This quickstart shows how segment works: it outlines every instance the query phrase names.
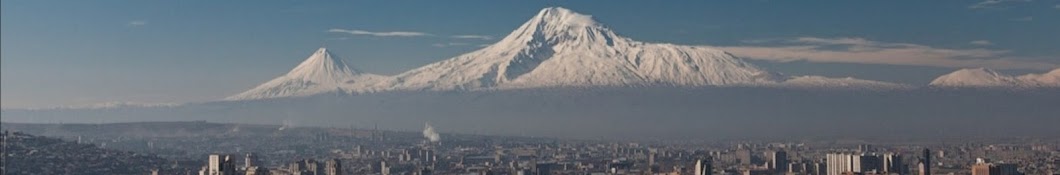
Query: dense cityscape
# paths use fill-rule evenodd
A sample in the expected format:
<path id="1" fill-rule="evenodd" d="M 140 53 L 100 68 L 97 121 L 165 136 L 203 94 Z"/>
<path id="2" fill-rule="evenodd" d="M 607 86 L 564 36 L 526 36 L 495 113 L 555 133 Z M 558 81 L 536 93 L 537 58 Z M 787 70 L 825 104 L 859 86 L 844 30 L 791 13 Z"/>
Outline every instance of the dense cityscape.
<path id="1" fill-rule="evenodd" d="M 87 124 L 26 124 L 4 123 L 4 173 L 11 174 L 267 174 L 276 175 L 299 174 L 614 174 L 848 174 L 1055 174 L 1060 163 L 1057 140 L 1025 138 L 946 138 L 922 140 L 797 139 L 769 141 L 737 140 L 638 141 L 598 139 L 594 140 L 475 135 L 471 134 L 439 134 L 428 124 L 422 132 L 394 131 L 351 128 L 322 128 L 194 122 L 157 122 L 153 123 Z M 79 165 L 85 162 L 94 162 L 91 166 Z M 158 130 L 140 130 L 153 127 Z"/>

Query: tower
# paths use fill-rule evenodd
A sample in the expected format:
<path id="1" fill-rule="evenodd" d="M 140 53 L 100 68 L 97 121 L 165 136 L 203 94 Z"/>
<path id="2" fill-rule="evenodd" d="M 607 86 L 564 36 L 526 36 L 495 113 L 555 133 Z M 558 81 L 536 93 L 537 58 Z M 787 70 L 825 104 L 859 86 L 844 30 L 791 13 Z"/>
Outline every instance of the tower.
<path id="1" fill-rule="evenodd" d="M 903 165 L 901 156 L 898 154 L 892 153 L 888 153 L 883 155 L 882 164 L 882 171 L 886 173 L 891 173 L 902 174 L 905 172 L 904 169 L 904 165 Z"/>
<path id="2" fill-rule="evenodd" d="M 921 161 L 919 165 L 919 167 L 920 175 L 931 175 L 931 153 L 930 149 L 925 148 L 922 153 Z"/>
<path id="3" fill-rule="evenodd" d="M 248 169 L 259 164 L 257 157 L 252 153 L 247 153 L 245 157 L 244 168 L 246 168 Z"/>
<path id="4" fill-rule="evenodd" d="M 647 171 L 649 174 L 654 173 L 654 171 L 653 169 L 655 165 L 655 159 L 657 151 L 656 149 L 649 149 L 648 156 L 648 164 Z"/>
<path id="5" fill-rule="evenodd" d="M 380 174 L 385 175 L 389 175 L 390 173 L 390 168 L 386 163 L 386 161 L 381 161 L 380 164 Z"/>
<path id="6" fill-rule="evenodd" d="M 696 161 L 695 169 L 694 175 L 711 175 L 712 173 L 712 161 L 708 158 L 706 159 L 700 159 Z"/>
<path id="7" fill-rule="evenodd" d="M 213 175 L 233 175 L 236 173 L 235 168 L 234 161 L 231 156 L 227 155 L 211 154 L 208 159 L 208 163 L 205 170 L 202 174 Z"/>
<path id="8" fill-rule="evenodd" d="M 341 161 L 338 159 L 330 159 L 325 162 L 325 167 L 324 174 L 329 175 L 342 175 L 342 168 Z"/>
<path id="9" fill-rule="evenodd" d="M 787 172 L 788 168 L 788 163 L 789 163 L 786 152 L 784 151 L 776 151 L 771 154 L 770 160 L 770 166 L 780 173 Z"/>

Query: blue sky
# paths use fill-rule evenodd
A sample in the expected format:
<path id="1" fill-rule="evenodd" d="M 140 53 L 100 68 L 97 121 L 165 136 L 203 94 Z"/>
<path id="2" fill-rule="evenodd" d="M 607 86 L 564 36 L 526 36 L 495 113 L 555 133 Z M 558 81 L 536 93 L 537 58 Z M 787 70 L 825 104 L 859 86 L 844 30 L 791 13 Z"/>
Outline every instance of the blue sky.
<path id="1" fill-rule="evenodd" d="M 53 1 L 7 0 L 1 2 L 0 72 L 2 77 L 2 107 L 7 108 L 27 108 L 78 105 L 120 101 L 150 103 L 191 102 L 219 99 L 252 87 L 286 72 L 320 46 L 325 45 L 356 68 L 369 73 L 394 74 L 477 49 L 502 37 L 545 7 L 559 6 L 592 16 L 621 35 L 642 41 L 716 46 L 746 57 L 755 57 L 752 62 L 771 70 L 794 75 L 809 74 L 870 79 L 924 85 L 934 77 L 961 67 L 992 67 L 1012 73 L 1040 72 L 1060 62 L 1060 0 L 877 1 L 781 1 L 761 0 L 739 1 L 396 1 L 369 2 L 319 1 Z M 780 53 L 793 56 L 771 56 L 766 53 Z M 462 35 L 487 36 L 457 38 Z M 856 49 L 875 50 L 861 53 Z"/>

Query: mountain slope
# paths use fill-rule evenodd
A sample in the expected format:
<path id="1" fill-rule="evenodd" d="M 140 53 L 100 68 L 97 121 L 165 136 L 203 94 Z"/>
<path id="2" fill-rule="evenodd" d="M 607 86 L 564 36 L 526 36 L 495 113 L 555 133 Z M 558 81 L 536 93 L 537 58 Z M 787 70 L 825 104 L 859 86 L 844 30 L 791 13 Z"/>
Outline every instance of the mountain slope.
<path id="1" fill-rule="evenodd" d="M 378 75 L 366 74 L 360 73 L 346 65 L 341 59 L 336 57 L 325 48 L 320 48 L 296 67 L 286 74 L 276 78 L 247 91 L 225 98 L 225 100 L 239 100 L 258 99 L 280 97 L 305 96 L 329 92 L 346 92 L 346 88 L 342 86 L 359 87 L 368 87 L 362 84 L 374 84 L 373 82 L 378 81 L 384 77 Z"/>
<path id="2" fill-rule="evenodd" d="M 544 9 L 509 35 L 495 44 L 482 49 L 400 74 L 385 85 L 393 89 L 408 90 L 451 90 L 512 89 L 549 87 L 643 86 L 785 86 L 784 81 L 792 77 L 780 77 L 741 60 L 723 51 L 708 47 L 639 42 L 617 35 L 609 29 L 594 21 L 590 16 L 579 14 L 565 8 L 554 7 Z M 849 80 L 818 77 L 812 81 L 799 81 L 795 87 L 846 87 L 870 85 L 898 86 L 895 84 L 863 80 L 853 83 Z M 825 83 L 811 86 L 807 83 Z"/>
<path id="3" fill-rule="evenodd" d="M 939 87 L 962 88 L 960 87 L 979 88 L 1035 88 L 1060 87 L 1060 68 L 1041 74 L 1029 74 L 1018 76 L 1013 76 L 1002 74 L 990 69 L 982 68 L 977 68 L 973 69 L 961 69 L 945 75 L 940 76 L 931 82 L 929 86 Z"/>

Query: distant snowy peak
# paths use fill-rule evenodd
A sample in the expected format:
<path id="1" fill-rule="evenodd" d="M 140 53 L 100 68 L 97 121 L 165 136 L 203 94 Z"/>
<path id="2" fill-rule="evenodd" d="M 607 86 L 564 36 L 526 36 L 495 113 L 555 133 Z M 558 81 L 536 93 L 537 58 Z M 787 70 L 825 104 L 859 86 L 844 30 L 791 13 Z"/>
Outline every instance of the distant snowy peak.
<path id="1" fill-rule="evenodd" d="M 276 78 L 247 91 L 226 98 L 225 100 L 241 100 L 299 96 L 306 96 L 323 93 L 332 92 L 348 92 L 342 86 L 349 86 L 368 87 L 366 86 L 358 86 L 358 84 L 373 83 L 381 78 L 377 75 L 365 74 L 361 74 L 346 64 L 339 58 L 335 56 L 325 48 L 320 48 L 305 60 L 285 75 Z"/>
<path id="2" fill-rule="evenodd" d="M 780 84 L 783 87 L 810 89 L 846 89 L 869 90 L 905 90 L 914 88 L 916 87 L 904 84 L 867 80 L 857 79 L 849 77 L 843 78 L 831 78 L 819 76 L 796 76 L 789 79 Z"/>
<path id="3" fill-rule="evenodd" d="M 985 68 L 975 68 L 973 69 L 961 69 L 937 78 L 930 83 L 930 86 L 941 87 L 960 88 L 964 87 L 973 88 L 1053 88 L 1060 87 L 1060 68 L 1048 72 L 1043 74 L 1030 74 L 1018 76 L 1013 76 L 1007 75 Z"/>
<path id="4" fill-rule="evenodd" d="M 309 57 L 285 75 L 285 77 L 307 80 L 319 83 L 339 84 L 355 75 L 359 74 L 359 72 L 349 66 L 341 59 L 336 57 L 325 48 L 320 48 Z"/>

